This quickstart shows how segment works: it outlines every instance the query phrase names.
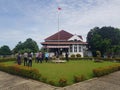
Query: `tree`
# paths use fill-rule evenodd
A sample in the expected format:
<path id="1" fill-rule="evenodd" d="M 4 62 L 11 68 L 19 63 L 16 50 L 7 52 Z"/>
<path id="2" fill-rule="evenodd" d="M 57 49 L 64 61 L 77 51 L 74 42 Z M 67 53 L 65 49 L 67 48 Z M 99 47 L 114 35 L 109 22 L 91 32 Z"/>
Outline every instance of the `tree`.
<path id="1" fill-rule="evenodd" d="M 95 53 L 98 49 L 100 51 L 102 56 L 106 53 L 109 53 L 107 52 L 112 51 L 114 53 L 119 52 L 114 50 L 119 49 L 120 43 L 120 39 L 119 41 L 120 37 L 120 29 L 112 27 L 106 27 L 98 28 L 100 27 L 96 27 L 94 28 L 89 31 L 87 37 L 88 47 L 92 52 L 94 57 L 95 56 L 97 55 Z"/>
<path id="2" fill-rule="evenodd" d="M 30 38 L 29 38 L 24 42 L 23 46 L 24 44 L 24 49 L 30 49 L 32 53 L 33 52 L 37 52 L 39 50 L 38 46 L 36 42 Z"/>
<path id="3" fill-rule="evenodd" d="M 19 51 L 24 49 L 23 43 L 21 41 L 19 42 L 18 43 L 13 50 L 14 53 L 18 53 Z"/>
<path id="4" fill-rule="evenodd" d="M 22 53 L 27 52 L 31 52 L 35 53 L 35 52 L 39 51 L 39 50 L 38 46 L 36 42 L 30 38 L 26 39 L 26 41 L 22 43 L 23 42 L 19 42 L 13 50 L 14 53 L 18 53 L 18 52 Z"/>
<path id="5" fill-rule="evenodd" d="M 12 54 L 10 49 L 9 46 L 5 45 L 3 45 L 0 49 L 0 55 L 5 55 L 3 56 L 7 55 L 11 55 Z"/>

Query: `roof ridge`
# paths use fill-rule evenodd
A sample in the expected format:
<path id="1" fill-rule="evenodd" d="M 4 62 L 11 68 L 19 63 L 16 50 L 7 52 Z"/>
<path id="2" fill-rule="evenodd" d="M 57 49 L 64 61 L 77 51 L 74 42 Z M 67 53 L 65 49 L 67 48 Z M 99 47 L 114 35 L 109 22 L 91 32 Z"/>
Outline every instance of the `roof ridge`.
<path id="1" fill-rule="evenodd" d="M 58 35 L 60 35 L 59 40 L 67 40 L 74 35 L 64 30 L 61 30 L 52 35 L 46 38 L 45 41 L 48 40 L 58 40 Z"/>

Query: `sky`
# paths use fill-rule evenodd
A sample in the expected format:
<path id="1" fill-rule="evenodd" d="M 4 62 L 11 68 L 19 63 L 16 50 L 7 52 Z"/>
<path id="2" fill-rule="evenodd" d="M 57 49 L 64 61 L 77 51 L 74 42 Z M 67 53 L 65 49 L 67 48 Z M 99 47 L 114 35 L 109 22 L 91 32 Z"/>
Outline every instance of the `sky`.
<path id="1" fill-rule="evenodd" d="M 86 37 L 88 32 L 93 28 L 97 26 L 100 27 L 107 26 L 111 26 L 115 27 L 120 28 L 120 0 L 0 0 L 0 47 L 4 45 L 7 45 L 12 49 L 17 45 L 19 41 L 20 41 L 24 42 L 27 38 L 31 38 L 36 41 L 39 46 L 40 47 L 41 47 L 40 42 L 43 42 L 45 38 L 46 38 L 57 32 L 60 30 L 64 30 L 73 34 L 77 34 L 82 36 L 84 40 L 85 41 L 86 41 Z M 58 13 L 59 11 L 59 30 L 58 29 Z M 58 11 L 58 6 L 62 9 Z"/>

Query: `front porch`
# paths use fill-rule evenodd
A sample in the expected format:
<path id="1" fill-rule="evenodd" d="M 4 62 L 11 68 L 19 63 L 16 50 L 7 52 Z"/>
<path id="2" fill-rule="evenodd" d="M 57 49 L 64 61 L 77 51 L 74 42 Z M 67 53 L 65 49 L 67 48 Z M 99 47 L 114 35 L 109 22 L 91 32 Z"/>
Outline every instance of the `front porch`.
<path id="1" fill-rule="evenodd" d="M 48 52 L 49 50 L 50 56 L 50 57 L 54 57 L 55 55 L 56 58 L 60 58 L 58 57 L 61 56 L 65 57 L 65 54 L 69 52 L 69 46 L 47 46 L 46 48 Z"/>

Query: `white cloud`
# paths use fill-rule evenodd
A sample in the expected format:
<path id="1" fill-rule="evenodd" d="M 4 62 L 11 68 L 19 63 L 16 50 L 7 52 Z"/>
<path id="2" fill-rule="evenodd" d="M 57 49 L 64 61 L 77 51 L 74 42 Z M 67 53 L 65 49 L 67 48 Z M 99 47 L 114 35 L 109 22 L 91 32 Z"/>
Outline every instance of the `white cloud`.
<path id="1" fill-rule="evenodd" d="M 58 6 L 62 8 L 62 9 L 60 12 L 60 29 L 63 29 L 74 34 L 80 34 L 85 38 L 89 30 L 96 26 L 100 27 L 105 26 L 112 26 L 120 28 L 120 17 L 119 19 L 120 11 L 120 0 L 54 0 L 50 2 L 52 3 L 48 3 L 43 0 L 42 1 L 40 0 L 34 0 L 32 3 L 25 1 L 18 0 L 14 2 L 10 2 L 13 3 L 7 7 L 7 4 L 0 7 L 4 13 L 8 13 L 7 18 L 4 16 L 3 18 L 0 14 L 0 18 L 4 21 L 0 21 L 1 25 L 3 25 L 4 25 L 4 27 L 2 26 L 0 28 L 2 34 L 0 37 L 0 41 L 6 43 L 8 41 L 14 42 L 23 41 L 28 38 L 32 38 L 38 42 L 38 45 L 44 39 L 49 36 L 58 31 L 57 26 L 57 8 Z M 9 12 L 13 14 L 13 16 L 9 16 Z M 11 25 L 9 27 L 5 25 L 9 25 Z M 3 44 L 5 43 L 1 43 L 0 44 L 0 45 Z M 15 43 L 13 46 L 10 47 L 14 47 Z M 44 3 L 42 2 L 43 1 L 44 1 Z M 46 0 L 48 1 L 50 0 Z"/>
<path id="2" fill-rule="evenodd" d="M 63 18 L 67 18 L 68 19 L 64 22 L 63 26 L 64 25 L 63 27 L 68 27 L 69 30 L 75 29 L 75 30 L 79 29 L 78 30 L 82 29 L 81 32 L 83 33 L 84 31 L 83 30 L 87 27 L 102 26 L 106 25 L 108 26 L 112 25 L 110 26 L 115 26 L 113 25 L 118 26 L 120 24 L 119 20 L 120 21 L 119 15 L 120 13 L 119 7 L 120 9 L 120 4 L 117 3 L 120 3 L 120 1 L 116 0 L 115 1 L 111 0 L 98 0 L 100 1 L 95 0 L 93 1 L 96 1 L 97 6 L 96 4 L 95 6 L 92 4 L 93 0 L 92 2 L 88 2 L 88 4 L 84 6 L 83 7 L 84 3 L 79 4 L 80 7 L 80 5 L 82 6 L 82 10 L 80 9 L 79 11 L 75 9 L 69 10 L 68 9 L 66 14 L 65 12 L 62 16 Z M 73 5 L 74 3 L 74 5 L 78 3 L 79 1 L 77 2 L 72 2 Z M 86 33 L 91 29 L 90 27 L 88 31 L 87 29 L 87 32 L 84 33 Z"/>

